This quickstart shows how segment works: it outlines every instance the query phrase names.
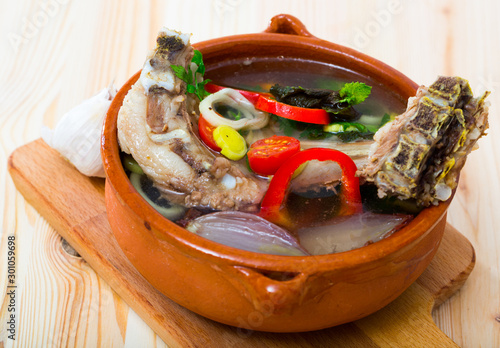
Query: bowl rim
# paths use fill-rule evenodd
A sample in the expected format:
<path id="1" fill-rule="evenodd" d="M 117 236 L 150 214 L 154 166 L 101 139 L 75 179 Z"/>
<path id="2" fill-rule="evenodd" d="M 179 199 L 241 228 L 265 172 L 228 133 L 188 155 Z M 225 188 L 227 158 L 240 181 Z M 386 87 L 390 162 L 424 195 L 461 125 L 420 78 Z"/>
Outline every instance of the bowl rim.
<path id="1" fill-rule="evenodd" d="M 388 256 L 428 234 L 445 213 L 453 197 L 446 201 L 422 210 L 415 218 L 399 231 L 375 243 L 359 248 L 339 253 L 304 256 L 285 256 L 260 253 L 243 250 L 221 244 L 192 233 L 165 218 L 143 199 L 130 182 L 121 163 L 117 135 L 117 117 L 124 98 L 133 84 L 140 77 L 140 70 L 130 78 L 118 92 L 109 109 L 103 125 L 101 143 L 101 151 L 106 177 L 106 186 L 110 185 L 118 195 L 120 200 L 127 206 L 142 220 L 148 223 L 152 231 L 159 240 L 180 248 L 186 254 L 205 259 L 217 264 L 221 264 L 229 262 L 233 265 L 272 271 L 291 272 L 299 272 L 306 269 L 311 272 L 327 269 L 331 270 L 357 267 Z M 353 60 L 373 72 L 378 76 L 385 76 L 388 82 L 399 79 L 406 92 L 413 90 L 414 95 L 418 85 L 401 73 L 382 62 L 355 50 L 311 36 L 311 37 L 272 33 L 258 33 L 228 36 L 193 44 L 196 49 L 208 54 L 220 52 L 221 48 L 250 43 L 260 45 L 264 44 L 299 47 L 320 50 L 326 53 L 339 55 L 348 60 Z"/>

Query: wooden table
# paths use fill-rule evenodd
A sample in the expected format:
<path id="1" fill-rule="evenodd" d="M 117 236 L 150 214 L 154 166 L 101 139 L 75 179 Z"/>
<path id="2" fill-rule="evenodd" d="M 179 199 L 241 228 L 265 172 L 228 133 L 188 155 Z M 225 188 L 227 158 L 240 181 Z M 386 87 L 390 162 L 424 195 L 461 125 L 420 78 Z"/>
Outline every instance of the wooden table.
<path id="1" fill-rule="evenodd" d="M 500 3 L 495 1 L 348 1 L 253 1 L 231 0 L 199 1 L 107 1 L 59 0 L 37 1 L 26 0 L 2 3 L 0 14 L 0 209 L 1 242 L 0 249 L 0 293 L 3 298 L 7 291 L 7 248 L 10 235 L 16 238 L 16 262 L 17 302 L 20 310 L 17 341 L 13 345 L 23 342 L 27 346 L 166 346 L 155 334 L 111 289 L 83 260 L 65 253 L 59 236 L 16 190 L 7 171 L 7 157 L 18 147 L 39 137 L 41 125 L 54 126 L 63 113 L 114 80 L 119 87 L 141 67 L 147 50 L 153 47 L 157 30 L 163 25 L 193 34 L 192 42 L 233 34 L 257 32 L 265 29 L 270 18 L 279 13 L 289 13 L 301 19 L 311 33 L 324 39 L 352 47 L 386 62 L 419 83 L 428 85 L 439 75 L 459 75 L 468 78 L 475 93 L 491 89 L 490 134 L 480 141 L 480 149 L 470 156 L 461 175 L 459 188 L 448 214 L 448 221 L 471 241 L 477 252 L 476 266 L 465 286 L 454 296 L 435 310 L 433 316 L 439 327 L 461 347 L 500 347 L 500 235 L 496 230 L 500 225 L 500 198 L 498 140 L 500 136 L 498 110 L 500 98 L 495 92 L 500 89 L 500 20 Z M 14 343 L 6 338 L 8 295 L 0 304 L 0 348 Z"/>

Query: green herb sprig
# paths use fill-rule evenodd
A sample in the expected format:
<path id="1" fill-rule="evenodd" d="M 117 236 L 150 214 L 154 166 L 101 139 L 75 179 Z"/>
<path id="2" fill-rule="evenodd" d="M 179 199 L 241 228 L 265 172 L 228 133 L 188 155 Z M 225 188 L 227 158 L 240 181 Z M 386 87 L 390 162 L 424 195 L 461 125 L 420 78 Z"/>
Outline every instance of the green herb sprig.
<path id="1" fill-rule="evenodd" d="M 170 65 L 175 75 L 187 84 L 186 90 L 189 93 L 195 94 L 199 99 L 200 101 L 211 94 L 205 90 L 205 85 L 212 80 L 206 79 L 201 82 L 197 82 L 199 76 L 203 77 L 205 70 L 205 66 L 203 62 L 202 53 L 198 50 L 194 50 L 194 54 L 191 62 L 197 64 L 197 69 L 193 72 L 189 63 L 187 71 L 183 66 L 177 65 Z"/>
<path id="2" fill-rule="evenodd" d="M 378 126 L 370 125 L 366 125 L 356 122 L 335 122 L 323 127 L 323 131 L 337 136 L 342 142 L 350 142 L 359 139 L 372 139 L 374 134 L 376 133 L 378 129 L 393 119 L 395 118 L 386 113 L 382 118 L 380 123 Z"/>
<path id="3" fill-rule="evenodd" d="M 341 98 L 340 102 L 345 102 L 352 106 L 358 104 L 362 102 L 370 95 L 372 87 L 365 84 L 361 82 L 353 82 L 347 83 L 340 89 L 339 94 Z"/>

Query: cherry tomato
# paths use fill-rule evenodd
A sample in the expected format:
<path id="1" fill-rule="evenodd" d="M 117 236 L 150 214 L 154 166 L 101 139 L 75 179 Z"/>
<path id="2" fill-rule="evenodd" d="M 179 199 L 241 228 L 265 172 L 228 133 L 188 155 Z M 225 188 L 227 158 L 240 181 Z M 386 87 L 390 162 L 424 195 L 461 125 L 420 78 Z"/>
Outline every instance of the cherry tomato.
<path id="1" fill-rule="evenodd" d="M 216 127 L 213 126 L 204 119 L 202 115 L 200 115 L 198 124 L 199 132 L 200 137 L 207 146 L 213 150 L 219 152 L 221 151 L 221 149 L 217 144 L 214 139 L 213 133 Z"/>
<path id="2" fill-rule="evenodd" d="M 276 135 L 269 138 L 262 139 L 257 141 L 252 144 L 248 153 L 248 157 L 250 168 L 256 173 L 260 175 L 273 175 L 284 162 L 291 156 L 300 151 L 300 142 L 296 138 L 285 136 L 276 136 Z"/>

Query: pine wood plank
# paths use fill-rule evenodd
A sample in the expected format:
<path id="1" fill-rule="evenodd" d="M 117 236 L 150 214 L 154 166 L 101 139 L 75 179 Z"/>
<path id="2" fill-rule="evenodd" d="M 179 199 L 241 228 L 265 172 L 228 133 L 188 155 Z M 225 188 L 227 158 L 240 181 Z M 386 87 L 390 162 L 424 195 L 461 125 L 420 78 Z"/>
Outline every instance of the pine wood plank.
<path id="1" fill-rule="evenodd" d="M 474 265 L 475 257 L 471 243 L 448 224 L 442 244 L 435 258 L 426 272 L 399 298 L 381 311 L 359 321 L 315 332 L 295 334 L 276 334 L 245 331 L 217 323 L 193 313 L 174 303 L 154 289 L 133 267 L 122 253 L 113 236 L 107 220 L 103 197 L 104 183 L 103 179 L 88 178 L 80 174 L 66 161 L 40 139 L 18 148 L 9 158 L 9 171 L 18 189 L 33 206 L 78 252 L 89 264 L 144 320 L 170 347 L 226 346 L 253 347 L 257 345 L 272 347 L 344 346 L 359 347 L 383 347 L 392 345 L 425 346 L 438 342 L 443 346 L 456 346 L 432 321 L 431 312 L 433 306 L 447 298 L 463 284 Z"/>
<path id="2" fill-rule="evenodd" d="M 52 238 L 53 230 L 16 190 L 7 172 L 7 157 L 16 147 L 38 138 L 41 123 L 53 127 L 63 113 L 114 80 L 118 87 L 141 67 L 146 51 L 152 47 L 157 29 L 164 25 L 194 33 L 193 42 L 229 35 L 262 31 L 271 17 L 279 13 L 289 13 L 302 20 L 311 33 L 326 40 L 346 45 L 386 62 L 419 83 L 430 84 L 438 74 L 455 74 L 468 78 L 475 92 L 493 90 L 489 136 L 480 140 L 480 150 L 472 154 L 462 172 L 459 189 L 449 210 L 448 221 L 472 242 L 477 252 L 477 265 L 465 285 L 458 294 L 433 311 L 434 320 L 458 345 L 465 347 L 500 347 L 500 235 L 498 231 L 500 224 L 500 163 L 499 159 L 500 119 L 497 112 L 500 101 L 500 51 L 498 43 L 500 2 L 493 0 L 394 1 L 390 0 L 364 2 L 335 0 L 295 1 L 188 0 L 132 1 L 44 1 L 44 3 L 60 3 L 59 7 L 15 49 L 10 42 L 11 34 L 23 35 L 23 25 L 31 21 L 42 8 L 39 0 L 6 1 L 0 14 L 3 38 L 0 42 L 0 176 L 0 302 L 5 294 L 5 253 L 7 236 L 15 235 L 18 242 L 18 277 L 24 294 L 17 300 L 22 310 L 20 320 L 25 324 L 24 337 L 31 338 L 32 330 L 43 325 L 46 344 L 39 346 L 50 346 L 52 337 L 71 336 L 62 341 L 72 343 L 73 329 L 89 335 L 87 346 L 96 341 L 91 336 L 97 333 L 100 346 L 164 346 L 144 323 L 106 285 L 97 291 L 88 289 L 80 299 L 74 299 L 73 289 L 61 281 L 56 289 L 51 287 L 52 278 L 67 275 L 51 269 L 54 263 L 42 262 L 37 252 L 52 260 L 60 258 L 60 238 Z M 37 304 L 52 300 L 65 301 L 70 298 L 75 305 L 56 309 L 64 312 L 53 316 L 49 310 L 44 317 Z M 85 315 L 88 301 L 92 310 L 100 310 L 110 314 L 89 323 L 79 318 L 78 310 Z M 73 263 L 71 279 L 93 272 L 81 263 Z M 0 307 L 0 342 L 6 338 L 4 328 L 6 310 L 4 301 Z M 41 283 L 29 271 L 50 274 Z M 397 11 L 383 18 L 391 3 L 397 7 Z M 360 42 L 360 33 L 369 34 L 368 41 Z M 119 327 L 122 338 L 114 335 L 115 325 Z M 24 302 L 28 298 L 36 298 L 36 302 Z M 43 238 L 34 238 L 39 234 L 48 235 Z"/>

